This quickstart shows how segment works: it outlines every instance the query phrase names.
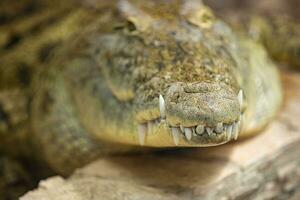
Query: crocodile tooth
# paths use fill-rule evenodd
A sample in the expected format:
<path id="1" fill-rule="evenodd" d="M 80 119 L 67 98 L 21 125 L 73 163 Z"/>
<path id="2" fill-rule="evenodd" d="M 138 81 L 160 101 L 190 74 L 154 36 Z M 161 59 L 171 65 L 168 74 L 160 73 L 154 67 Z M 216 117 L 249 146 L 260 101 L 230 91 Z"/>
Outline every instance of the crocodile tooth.
<path id="1" fill-rule="evenodd" d="M 213 130 L 211 128 L 207 127 L 206 126 L 206 130 L 209 136 L 213 133 Z"/>
<path id="2" fill-rule="evenodd" d="M 218 133 L 222 133 L 223 131 L 223 123 L 221 122 L 219 123 L 217 123 L 217 125 L 215 129 L 215 132 Z"/>
<path id="3" fill-rule="evenodd" d="M 154 128 L 155 122 L 153 121 L 148 121 L 147 125 L 148 129 L 148 133 L 152 133 Z"/>
<path id="4" fill-rule="evenodd" d="M 190 128 L 192 129 L 192 134 L 195 135 L 196 133 L 195 127 Z"/>
<path id="5" fill-rule="evenodd" d="M 228 125 L 226 131 L 227 135 L 227 139 L 230 140 L 232 136 L 232 127 L 233 129 L 232 125 Z"/>
<path id="6" fill-rule="evenodd" d="M 240 108 L 244 107 L 243 106 L 243 90 L 240 90 L 237 97 L 240 105 Z"/>
<path id="7" fill-rule="evenodd" d="M 241 132 L 242 132 L 244 120 L 244 114 L 242 114 L 240 115 L 239 126 L 241 128 L 239 128 Z"/>
<path id="8" fill-rule="evenodd" d="M 171 130 L 173 138 L 173 140 L 176 146 L 180 143 L 179 142 L 180 129 L 176 127 L 172 127 Z"/>
<path id="9" fill-rule="evenodd" d="M 238 122 L 234 123 L 233 124 L 233 129 L 232 130 L 233 138 L 236 140 L 238 136 Z"/>
<path id="10" fill-rule="evenodd" d="M 204 125 L 198 125 L 196 128 L 196 133 L 200 135 L 203 134 L 205 129 L 204 130 Z"/>
<path id="11" fill-rule="evenodd" d="M 228 130 L 228 126 L 225 126 L 224 130 L 225 128 L 224 133 L 225 135 L 228 142 L 230 139 L 230 134 Z"/>
<path id="12" fill-rule="evenodd" d="M 238 126 L 238 130 L 241 131 L 241 121 L 243 120 L 239 119 L 241 120 L 238 120 L 237 124 Z"/>
<path id="13" fill-rule="evenodd" d="M 191 140 L 192 136 L 192 129 L 190 128 L 184 128 L 184 130 L 185 136 L 187 140 Z"/>
<path id="14" fill-rule="evenodd" d="M 147 131 L 147 125 L 145 124 L 139 124 L 138 127 L 138 133 L 139 141 L 140 145 L 144 145 L 146 137 Z"/>
<path id="15" fill-rule="evenodd" d="M 234 140 L 237 140 L 239 135 L 237 130 L 234 136 Z"/>
<path id="16" fill-rule="evenodd" d="M 163 97 L 161 96 L 163 95 L 159 95 L 159 106 L 161 117 L 161 118 L 165 118 L 166 117 L 165 108 L 165 101 Z"/>
<path id="17" fill-rule="evenodd" d="M 229 127 L 227 127 L 227 132 L 226 130 L 227 136 L 227 140 L 230 141 L 232 136 L 231 132 L 229 131 Z"/>
<path id="18" fill-rule="evenodd" d="M 227 139 L 227 136 L 226 127 L 224 127 L 224 132 L 223 133 L 225 138 Z"/>
<path id="19" fill-rule="evenodd" d="M 180 128 L 181 132 L 185 133 L 184 132 L 184 126 L 180 125 Z"/>

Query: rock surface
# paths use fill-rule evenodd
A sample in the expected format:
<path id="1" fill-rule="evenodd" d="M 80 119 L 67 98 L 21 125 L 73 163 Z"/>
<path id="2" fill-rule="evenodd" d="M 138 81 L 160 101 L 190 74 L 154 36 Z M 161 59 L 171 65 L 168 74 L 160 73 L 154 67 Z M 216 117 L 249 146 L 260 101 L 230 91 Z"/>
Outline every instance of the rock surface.
<path id="1" fill-rule="evenodd" d="M 292 197 L 297 189 L 300 189 L 300 95 L 300 73 L 294 72 L 284 72 L 283 77 L 286 100 L 282 110 L 276 120 L 261 134 L 255 137 L 225 145 L 211 148 L 194 148 L 151 153 L 109 157 L 102 158 L 81 169 L 77 170 L 70 178 L 65 179 L 59 176 L 50 178 L 41 182 L 36 190 L 27 193 L 21 200 L 46 200 L 54 199 L 61 200 L 128 199 L 199 199 L 270 199 L 276 197 L 276 199 L 284 199 L 295 198 L 299 195 Z"/>

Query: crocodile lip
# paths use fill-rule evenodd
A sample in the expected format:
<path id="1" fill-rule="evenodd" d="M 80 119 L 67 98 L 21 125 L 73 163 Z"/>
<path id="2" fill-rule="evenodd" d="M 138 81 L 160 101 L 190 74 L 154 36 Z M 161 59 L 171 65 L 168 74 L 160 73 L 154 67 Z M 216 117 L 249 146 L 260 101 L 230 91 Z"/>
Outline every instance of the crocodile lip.
<path id="1" fill-rule="evenodd" d="M 156 129 L 163 124 L 168 126 L 165 126 L 172 137 L 175 146 L 180 146 L 182 141 L 186 144 L 191 144 L 191 146 L 210 146 L 222 144 L 234 139 L 235 141 L 238 137 L 238 136 L 242 129 L 243 119 L 243 113 L 241 113 L 238 118 L 231 122 L 218 122 L 212 126 L 203 122 L 196 125 L 186 126 L 178 124 L 172 125 L 167 122 L 166 110 L 165 101 L 161 94 L 159 97 L 159 103 L 160 117 L 138 124 L 138 136 L 140 145 L 147 145 L 146 139 L 148 135 L 155 133 Z M 241 89 L 237 95 L 237 99 L 241 107 L 243 106 L 243 93 Z"/>

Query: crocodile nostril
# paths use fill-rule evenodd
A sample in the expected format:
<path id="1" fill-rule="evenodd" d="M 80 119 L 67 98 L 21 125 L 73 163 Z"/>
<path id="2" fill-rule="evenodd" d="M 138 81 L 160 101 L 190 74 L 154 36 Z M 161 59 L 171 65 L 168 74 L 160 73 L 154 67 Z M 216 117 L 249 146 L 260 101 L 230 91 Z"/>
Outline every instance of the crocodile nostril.
<path id="1" fill-rule="evenodd" d="M 178 82 L 171 85 L 167 91 L 165 96 L 166 114 L 166 119 L 168 123 L 175 126 L 180 124 L 186 126 L 195 126 L 199 124 L 202 124 L 210 126 L 215 126 L 219 123 L 226 123 L 230 124 L 238 119 L 241 113 L 240 102 L 242 102 L 242 92 L 235 92 L 227 87 L 226 85 L 222 86 L 218 84 L 201 82 L 195 83 L 191 83 L 187 84 Z"/>

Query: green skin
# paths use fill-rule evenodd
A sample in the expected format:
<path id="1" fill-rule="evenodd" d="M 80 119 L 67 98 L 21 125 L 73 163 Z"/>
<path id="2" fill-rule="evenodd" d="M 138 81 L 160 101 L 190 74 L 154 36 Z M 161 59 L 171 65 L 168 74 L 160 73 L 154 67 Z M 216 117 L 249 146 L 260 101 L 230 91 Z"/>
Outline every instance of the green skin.
<path id="1" fill-rule="evenodd" d="M 226 127 L 238 122 L 242 123 L 238 130 L 240 136 L 247 136 L 260 130 L 267 125 L 279 109 L 282 99 L 280 82 L 276 68 L 267 55 L 266 51 L 260 44 L 233 33 L 229 26 L 214 16 L 211 10 L 197 1 L 187 1 L 181 4 L 176 0 L 172 4 L 155 6 L 150 1 L 138 3 L 142 1 L 115 1 L 100 6 L 95 14 L 96 19 L 75 43 L 58 52 L 59 58 L 36 78 L 35 98 L 33 102 L 33 112 L 32 126 L 35 132 L 34 141 L 43 152 L 48 163 L 60 173 L 66 173 L 102 154 L 126 151 L 140 145 L 138 130 L 139 125 L 158 120 L 151 133 L 147 133 L 144 146 L 151 147 L 166 147 L 213 146 L 223 144 L 233 139 L 227 135 L 225 127 L 220 133 L 194 134 L 190 141 L 182 132 L 178 138 L 178 144 L 174 143 L 170 127 L 193 127 L 201 125 L 214 131 L 219 123 Z M 161 118 L 162 114 L 159 107 L 159 94 L 165 99 L 165 118 Z M 243 103 L 239 103 L 238 92 L 243 90 Z M 100 12 L 103 8 L 107 12 Z"/>

